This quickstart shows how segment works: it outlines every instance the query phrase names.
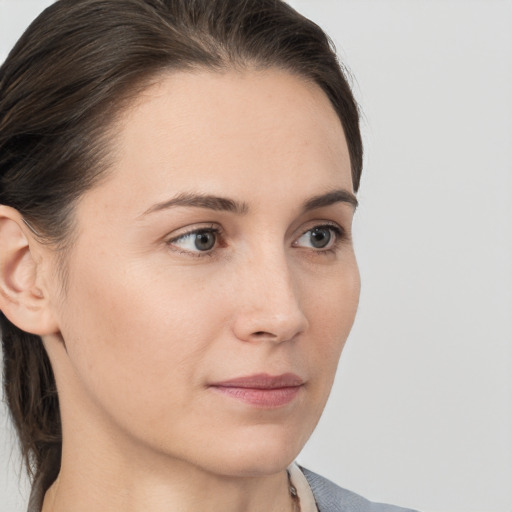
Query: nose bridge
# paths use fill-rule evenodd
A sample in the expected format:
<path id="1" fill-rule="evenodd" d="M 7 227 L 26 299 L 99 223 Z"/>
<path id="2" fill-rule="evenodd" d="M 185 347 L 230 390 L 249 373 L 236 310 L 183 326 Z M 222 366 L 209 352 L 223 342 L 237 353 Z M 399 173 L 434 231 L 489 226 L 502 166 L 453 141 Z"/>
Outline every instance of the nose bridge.
<path id="1" fill-rule="evenodd" d="M 237 288 L 239 303 L 235 325 L 238 337 L 245 340 L 266 338 L 270 338 L 275 341 L 284 341 L 292 338 L 307 328 L 307 319 L 301 306 L 298 285 L 289 264 L 284 245 L 274 244 L 261 244 L 257 249 L 252 250 L 243 263 L 242 281 Z"/>

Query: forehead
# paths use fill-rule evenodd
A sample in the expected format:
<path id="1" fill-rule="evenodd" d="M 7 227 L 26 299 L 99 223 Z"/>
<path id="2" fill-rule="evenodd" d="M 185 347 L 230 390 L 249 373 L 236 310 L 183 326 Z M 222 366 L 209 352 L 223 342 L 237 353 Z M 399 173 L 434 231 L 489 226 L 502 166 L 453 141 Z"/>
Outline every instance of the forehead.
<path id="1" fill-rule="evenodd" d="M 328 98 L 318 86 L 282 70 L 268 69 L 263 71 L 255 70 L 217 72 L 205 71 L 168 73 L 143 92 L 126 112 L 117 127 L 112 178 L 116 183 L 111 192 L 133 206 L 146 195 L 156 202 L 173 193 L 189 191 L 211 194 L 242 196 L 250 192 L 254 198 L 267 194 L 270 188 L 288 190 L 290 186 L 313 188 L 308 195 L 320 193 L 325 189 L 342 187 L 352 191 L 349 155 L 341 123 Z"/>

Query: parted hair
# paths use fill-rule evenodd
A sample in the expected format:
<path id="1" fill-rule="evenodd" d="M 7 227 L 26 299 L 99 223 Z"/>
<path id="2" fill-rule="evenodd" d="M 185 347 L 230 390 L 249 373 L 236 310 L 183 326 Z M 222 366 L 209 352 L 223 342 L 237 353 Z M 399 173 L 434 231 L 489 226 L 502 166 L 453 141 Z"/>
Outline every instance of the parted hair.
<path id="1" fill-rule="evenodd" d="M 55 248 L 65 261 L 66 247 L 72 243 L 74 205 L 79 197 L 96 184 L 109 167 L 109 143 L 115 136 L 116 121 L 137 94 L 163 74 L 175 70 L 208 69 L 214 71 L 250 68 L 281 68 L 318 85 L 326 94 L 339 117 L 348 143 L 354 190 L 358 190 L 362 167 L 362 148 L 358 109 L 347 79 L 347 73 L 337 58 L 332 42 L 320 28 L 281 0 L 58 0 L 43 12 L 30 26 L 16 44 L 0 68 L 0 203 L 16 209 L 41 241 Z M 0 312 L 0 324 L 2 339 L 4 395 L 16 429 L 29 475 L 41 484 L 43 492 L 53 483 L 60 469 L 62 438 L 58 395 L 51 365 L 40 337 L 20 330 Z"/>

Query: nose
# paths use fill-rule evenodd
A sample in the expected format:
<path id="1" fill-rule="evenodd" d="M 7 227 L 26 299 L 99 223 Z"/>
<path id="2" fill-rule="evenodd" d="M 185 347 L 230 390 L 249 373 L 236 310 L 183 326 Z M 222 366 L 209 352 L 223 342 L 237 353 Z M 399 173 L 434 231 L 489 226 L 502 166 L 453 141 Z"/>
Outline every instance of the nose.
<path id="1" fill-rule="evenodd" d="M 308 321 L 300 302 L 299 283 L 292 275 L 284 254 L 272 254 L 268 253 L 259 257 L 255 257 L 245 264 L 244 269 L 238 276 L 235 289 L 237 305 L 233 328 L 234 333 L 238 339 L 248 342 L 268 340 L 277 344 L 294 338 L 308 329 Z"/>

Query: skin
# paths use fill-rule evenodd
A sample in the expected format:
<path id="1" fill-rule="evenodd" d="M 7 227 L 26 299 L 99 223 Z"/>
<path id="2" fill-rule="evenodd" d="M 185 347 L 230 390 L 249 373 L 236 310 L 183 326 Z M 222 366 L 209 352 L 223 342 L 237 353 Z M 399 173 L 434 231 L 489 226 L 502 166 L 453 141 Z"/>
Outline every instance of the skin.
<path id="1" fill-rule="evenodd" d="M 348 151 L 340 121 L 324 93 L 316 86 L 281 70 L 178 73 L 167 75 L 143 93 L 122 118 L 113 147 L 114 164 L 106 179 L 82 197 L 76 208 L 76 240 L 67 258 L 68 274 L 66 286 L 57 278 L 57 260 L 49 248 L 31 242 L 38 293 L 45 297 L 46 333 L 42 336 L 56 375 L 63 421 L 63 462 L 60 476 L 46 496 L 43 512 L 119 511 L 291 511 L 285 468 L 293 461 L 316 426 L 331 389 L 339 357 L 357 311 L 360 282 L 350 234 L 354 207 L 344 200 L 304 211 L 305 202 L 335 190 L 353 192 Z M 304 381 L 293 401 L 279 407 L 257 407 L 211 389 L 212 383 L 254 374 L 280 375 L 291 371 Z M 238 202 L 240 211 L 219 210 L 190 204 L 162 206 L 182 193 L 220 196 Z M 200 229 L 217 231 L 213 249 L 199 252 L 189 232 Z M 327 225 L 321 232 L 332 241 L 324 248 L 313 247 L 312 228 Z"/>

